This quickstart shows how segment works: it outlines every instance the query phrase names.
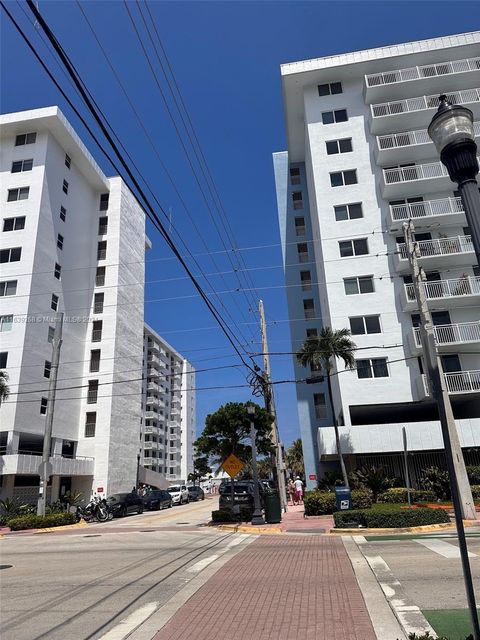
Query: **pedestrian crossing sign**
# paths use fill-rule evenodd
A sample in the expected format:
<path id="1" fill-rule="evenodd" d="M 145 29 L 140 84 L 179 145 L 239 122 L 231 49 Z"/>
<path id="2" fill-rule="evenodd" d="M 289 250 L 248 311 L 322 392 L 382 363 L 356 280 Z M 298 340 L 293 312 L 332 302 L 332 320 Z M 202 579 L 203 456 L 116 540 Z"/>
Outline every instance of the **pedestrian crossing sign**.
<path id="1" fill-rule="evenodd" d="M 232 478 L 236 476 L 243 469 L 245 465 L 240 459 L 233 454 L 230 454 L 224 461 L 221 466 L 228 475 Z"/>

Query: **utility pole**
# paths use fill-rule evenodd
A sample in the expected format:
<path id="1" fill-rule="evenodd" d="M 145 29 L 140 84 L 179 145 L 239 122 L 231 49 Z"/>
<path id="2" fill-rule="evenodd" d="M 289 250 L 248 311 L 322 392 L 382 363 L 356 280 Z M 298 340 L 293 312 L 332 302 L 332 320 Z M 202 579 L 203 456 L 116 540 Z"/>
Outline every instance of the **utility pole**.
<path id="1" fill-rule="evenodd" d="M 464 528 L 463 519 L 476 520 L 476 513 L 454 418 L 443 373 L 442 364 L 437 352 L 433 323 L 425 294 L 425 273 L 418 263 L 419 248 L 413 238 L 414 226 L 411 220 L 403 225 L 408 258 L 412 273 L 412 277 L 421 320 L 419 327 L 423 353 L 427 366 L 430 391 L 437 404 L 443 437 L 451 490 L 468 605 L 472 623 L 474 640 L 480 640 L 480 630 Z"/>
<path id="2" fill-rule="evenodd" d="M 45 432 L 43 446 L 42 462 L 40 466 L 40 478 L 39 497 L 37 507 L 37 515 L 44 516 L 46 508 L 46 497 L 48 480 L 51 474 L 50 452 L 56 393 L 57 380 L 60 357 L 60 352 L 62 343 L 63 323 L 64 313 L 57 313 L 54 336 L 52 342 L 52 360 L 50 373 L 45 425 Z"/>
<path id="3" fill-rule="evenodd" d="M 264 387 L 265 391 L 265 408 L 273 417 L 271 437 L 274 447 L 274 452 L 272 456 L 272 465 L 274 473 L 274 478 L 276 486 L 279 492 L 281 506 L 284 512 L 287 512 L 286 482 L 285 473 L 285 465 L 283 459 L 283 448 L 279 436 L 274 399 L 271 382 L 270 363 L 268 348 L 267 332 L 265 318 L 263 301 L 259 299 L 260 330 L 261 328 L 262 345 L 264 368 L 263 376 L 265 383 Z"/>

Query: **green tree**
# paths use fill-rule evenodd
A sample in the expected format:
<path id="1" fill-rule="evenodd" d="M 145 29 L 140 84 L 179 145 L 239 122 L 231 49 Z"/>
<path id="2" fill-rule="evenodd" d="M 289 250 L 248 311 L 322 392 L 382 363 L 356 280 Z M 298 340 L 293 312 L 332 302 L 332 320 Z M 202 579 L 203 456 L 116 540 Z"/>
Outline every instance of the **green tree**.
<path id="1" fill-rule="evenodd" d="M 196 482 L 200 480 L 212 472 L 212 470 L 208 462 L 208 458 L 205 456 L 200 456 L 196 453 L 193 460 L 193 472 L 189 474 L 187 480 L 193 482 L 195 487 Z"/>
<path id="2" fill-rule="evenodd" d="M 0 406 L 3 401 L 8 399 L 10 393 L 10 389 L 8 384 L 9 377 L 7 371 L 0 371 Z"/>
<path id="3" fill-rule="evenodd" d="M 337 358 L 342 360 L 346 369 L 353 369 L 355 365 L 354 353 L 357 345 L 350 338 L 351 334 L 348 329 L 333 330 L 329 327 L 323 327 L 318 336 L 308 337 L 296 355 L 298 362 L 304 366 L 315 366 L 320 367 L 326 373 L 330 405 L 335 435 L 337 451 L 339 457 L 344 484 L 349 487 L 348 478 L 343 458 L 335 409 L 333 402 L 333 397 L 331 383 L 331 371 Z"/>
<path id="4" fill-rule="evenodd" d="M 286 464 L 289 471 L 295 476 L 304 476 L 305 471 L 304 466 L 304 461 L 302 440 L 297 438 L 285 452 Z"/>
<path id="5" fill-rule="evenodd" d="M 258 478 L 263 479 L 269 479 L 272 475 L 272 462 L 270 457 L 266 457 L 257 461 Z"/>

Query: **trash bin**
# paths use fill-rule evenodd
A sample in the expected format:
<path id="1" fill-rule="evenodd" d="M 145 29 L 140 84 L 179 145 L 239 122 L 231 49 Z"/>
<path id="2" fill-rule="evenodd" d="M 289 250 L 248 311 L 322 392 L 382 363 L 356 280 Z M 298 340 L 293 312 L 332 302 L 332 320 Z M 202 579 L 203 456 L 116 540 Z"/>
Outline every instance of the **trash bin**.
<path id="1" fill-rule="evenodd" d="M 351 493 L 350 489 L 344 486 L 336 487 L 335 486 L 336 504 L 336 509 L 339 511 L 348 510 L 352 509 L 352 504 Z"/>
<path id="2" fill-rule="evenodd" d="M 278 491 L 273 490 L 266 493 L 264 497 L 265 511 L 265 521 L 268 523 L 277 523 L 281 522 L 281 506 L 280 497 Z"/>

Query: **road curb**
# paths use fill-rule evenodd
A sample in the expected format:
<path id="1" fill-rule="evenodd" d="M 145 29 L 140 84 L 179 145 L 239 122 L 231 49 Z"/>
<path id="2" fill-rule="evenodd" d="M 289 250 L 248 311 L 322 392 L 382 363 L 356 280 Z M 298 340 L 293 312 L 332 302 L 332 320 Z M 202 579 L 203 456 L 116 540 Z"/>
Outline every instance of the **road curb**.
<path id="1" fill-rule="evenodd" d="M 74 524 L 68 525 L 38 529 L 26 529 L 15 531 L 11 531 L 0 534 L 0 537 L 30 534 L 34 535 L 53 532 L 58 531 L 74 529 L 87 527 L 88 525 L 83 519 L 79 522 Z"/>
<path id="2" fill-rule="evenodd" d="M 413 527 L 393 528 L 356 528 L 346 529 L 348 528 L 339 529 L 333 528 L 329 530 L 329 534 L 352 535 L 364 535 L 387 534 L 415 533 L 440 531 L 445 530 L 455 530 L 455 524 L 451 523 L 440 523 L 442 524 L 426 525 Z M 478 521 L 464 521 L 464 527 L 472 527 L 478 525 Z"/>
<path id="3" fill-rule="evenodd" d="M 222 531 L 230 531 L 236 533 L 246 533 L 259 534 L 276 535 L 285 533 L 286 532 L 277 527 L 259 527 L 243 525 L 233 525 L 225 524 L 223 525 L 217 525 L 216 528 Z"/>

